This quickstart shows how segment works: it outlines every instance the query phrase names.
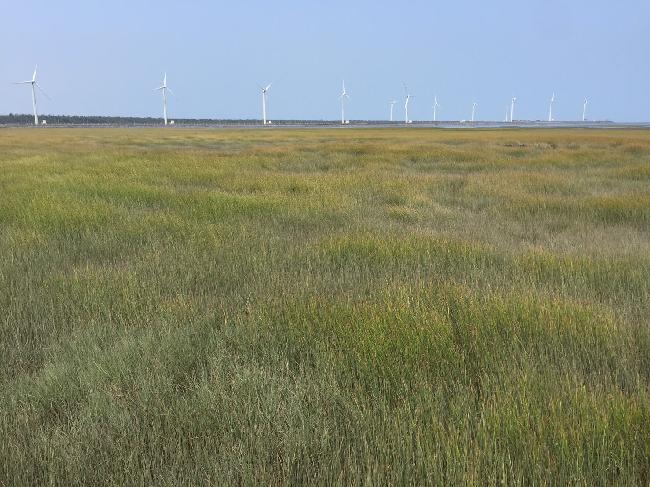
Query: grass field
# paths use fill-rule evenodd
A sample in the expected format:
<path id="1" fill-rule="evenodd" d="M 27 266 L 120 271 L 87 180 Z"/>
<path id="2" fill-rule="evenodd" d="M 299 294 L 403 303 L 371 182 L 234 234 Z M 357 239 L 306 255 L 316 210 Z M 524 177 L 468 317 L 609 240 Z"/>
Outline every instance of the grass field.
<path id="1" fill-rule="evenodd" d="M 650 484 L 650 131 L 565 130 L 438 131 L 426 129 L 250 131 L 5 129 L 0 136 L 0 485 L 336 484 L 340 485 L 465 484 Z"/>

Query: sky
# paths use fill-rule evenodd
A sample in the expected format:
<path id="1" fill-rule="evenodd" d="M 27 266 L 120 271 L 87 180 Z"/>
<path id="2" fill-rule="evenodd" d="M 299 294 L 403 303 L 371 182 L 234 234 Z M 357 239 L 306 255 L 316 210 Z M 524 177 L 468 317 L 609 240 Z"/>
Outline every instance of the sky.
<path id="1" fill-rule="evenodd" d="M 39 65 L 38 81 L 52 100 L 39 96 L 39 113 L 52 114 L 132 116 L 162 116 L 162 97 L 152 89 L 160 85 L 165 71 L 174 94 L 169 100 L 169 118 L 261 118 L 261 97 L 258 86 L 272 82 L 268 109 L 269 119 L 336 119 L 340 117 L 339 95 L 343 78 L 350 98 L 346 112 L 348 119 L 388 119 L 390 99 L 396 99 L 395 119 L 404 118 L 404 82 L 413 96 L 408 110 L 412 120 L 431 120 L 434 95 L 440 103 L 438 120 L 470 119 L 472 102 L 478 103 L 476 120 L 503 120 L 512 96 L 517 96 L 515 119 L 547 119 L 550 96 L 555 92 L 555 119 L 572 121 L 581 118 L 584 97 L 589 98 L 588 119 L 624 122 L 650 121 L 650 0 L 510 0 L 402 1 L 366 0 L 182 1 L 96 0 L 18 1 L 0 0 L 0 113 L 31 113 L 30 87 L 10 84 L 30 78 L 35 65 Z"/>

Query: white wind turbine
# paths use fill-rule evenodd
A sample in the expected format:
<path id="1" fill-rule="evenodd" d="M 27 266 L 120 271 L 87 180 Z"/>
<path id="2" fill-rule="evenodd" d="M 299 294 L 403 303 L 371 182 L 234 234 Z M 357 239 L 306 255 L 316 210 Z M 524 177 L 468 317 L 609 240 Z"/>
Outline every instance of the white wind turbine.
<path id="1" fill-rule="evenodd" d="M 33 107 L 34 120 L 34 124 L 38 126 L 38 118 L 35 88 L 37 88 L 42 92 L 44 96 L 49 99 L 47 95 L 41 87 L 36 80 L 37 70 L 37 66 L 36 66 L 31 80 L 13 83 L 16 84 L 30 84 L 31 86 Z"/>
<path id="2" fill-rule="evenodd" d="M 346 124 L 347 122 L 345 118 L 345 100 L 350 98 L 346 91 L 345 84 L 344 80 L 343 79 L 342 86 L 342 90 L 341 94 L 339 98 L 341 102 L 341 122 L 342 124 Z"/>
<path id="3" fill-rule="evenodd" d="M 585 97 L 583 105 L 583 110 L 582 121 L 585 122 L 586 120 L 586 112 L 588 101 L 587 97 L 586 99 Z"/>
<path id="4" fill-rule="evenodd" d="M 407 124 L 411 123 L 411 121 L 408 116 L 408 107 L 410 100 L 410 99 L 414 97 L 409 93 L 408 87 L 404 84 L 405 96 L 405 103 L 404 108 L 405 106 L 405 123 Z"/>
<path id="5" fill-rule="evenodd" d="M 517 98 L 513 96 L 511 100 L 510 113 L 510 122 L 512 123 L 514 119 L 514 112 L 515 104 L 517 100 Z"/>
<path id="6" fill-rule="evenodd" d="M 393 113 L 394 105 L 396 104 L 396 100 L 392 100 L 389 102 L 390 106 L 390 120 L 392 123 L 393 119 Z"/>
<path id="7" fill-rule="evenodd" d="M 273 83 L 269 83 L 266 87 L 261 87 L 263 86 L 258 85 L 261 91 L 262 97 L 262 109 L 263 125 L 267 125 L 266 111 L 268 92 L 269 91 L 272 84 Z"/>
<path id="8" fill-rule="evenodd" d="M 434 97 L 434 103 L 432 107 L 433 109 L 433 121 L 436 122 L 437 120 L 437 110 L 439 107 L 440 106 L 437 99 L 437 95 L 435 96 Z"/>
<path id="9" fill-rule="evenodd" d="M 475 114 L 476 108 L 478 104 L 475 102 L 473 102 L 472 107 L 471 122 L 473 123 L 475 120 Z"/>
<path id="10" fill-rule="evenodd" d="M 551 98 L 550 101 L 549 108 L 549 112 L 548 121 L 550 122 L 554 121 L 553 116 L 553 105 L 555 101 L 555 94 L 553 93 Z"/>
<path id="11" fill-rule="evenodd" d="M 173 91 L 167 86 L 167 80 L 166 73 L 164 73 L 163 81 L 163 85 L 153 90 L 156 91 L 161 91 L 163 99 L 163 109 L 164 125 L 168 125 L 167 112 L 167 92 L 173 95 Z"/>

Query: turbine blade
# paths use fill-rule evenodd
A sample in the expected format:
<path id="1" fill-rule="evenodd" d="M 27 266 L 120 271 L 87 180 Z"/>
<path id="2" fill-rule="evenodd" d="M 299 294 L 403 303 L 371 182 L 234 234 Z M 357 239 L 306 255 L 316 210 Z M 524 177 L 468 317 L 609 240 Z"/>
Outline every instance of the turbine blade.
<path id="1" fill-rule="evenodd" d="M 34 70 L 33 75 L 32 81 L 35 81 L 36 80 L 37 70 L 38 66 L 36 65 Z"/>
<path id="2" fill-rule="evenodd" d="M 35 85 L 47 99 L 51 101 L 51 99 L 47 94 L 37 82 L 34 82 Z"/>
<path id="3" fill-rule="evenodd" d="M 273 83 L 270 83 L 266 86 L 265 91 L 268 91 L 270 88 L 272 84 Z"/>
<path id="4" fill-rule="evenodd" d="M 27 80 L 29 81 L 14 82 L 11 84 L 30 84 L 34 81 L 31 80 Z"/>
<path id="5" fill-rule="evenodd" d="M 166 87 L 166 90 L 172 95 L 174 95 L 174 92 L 170 89 L 172 88 Z"/>

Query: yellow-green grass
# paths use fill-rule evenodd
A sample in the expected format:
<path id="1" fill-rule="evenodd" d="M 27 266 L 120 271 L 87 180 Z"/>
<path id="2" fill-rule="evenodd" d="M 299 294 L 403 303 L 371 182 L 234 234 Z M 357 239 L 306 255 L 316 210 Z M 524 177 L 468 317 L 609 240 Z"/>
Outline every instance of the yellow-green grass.
<path id="1" fill-rule="evenodd" d="M 639 484 L 650 483 L 650 131 L 577 130 L 438 131 L 427 129 L 193 131 L 189 130 L 5 129 L 0 136 L 0 485 L 357 484 Z"/>

